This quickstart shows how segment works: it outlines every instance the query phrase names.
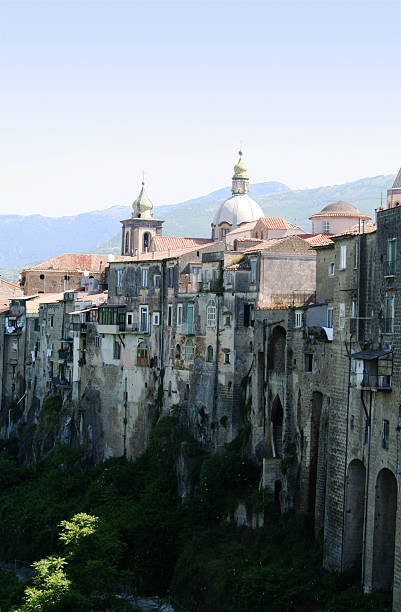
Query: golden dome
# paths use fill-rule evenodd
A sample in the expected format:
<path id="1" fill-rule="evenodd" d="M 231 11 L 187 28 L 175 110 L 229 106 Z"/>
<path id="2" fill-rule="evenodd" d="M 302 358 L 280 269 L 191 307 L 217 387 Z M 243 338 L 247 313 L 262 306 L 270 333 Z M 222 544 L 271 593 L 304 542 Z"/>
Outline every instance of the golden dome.
<path id="1" fill-rule="evenodd" d="M 138 197 L 134 202 L 132 206 L 133 210 L 132 216 L 142 218 L 148 219 L 153 218 L 153 205 L 146 193 L 144 186 L 144 182 L 143 181 L 142 186 L 140 193 Z"/>
<path id="2" fill-rule="evenodd" d="M 244 178 L 248 178 L 247 175 L 247 169 L 245 165 L 242 160 L 242 151 L 239 151 L 239 159 L 238 163 L 234 166 L 234 177 Z"/>

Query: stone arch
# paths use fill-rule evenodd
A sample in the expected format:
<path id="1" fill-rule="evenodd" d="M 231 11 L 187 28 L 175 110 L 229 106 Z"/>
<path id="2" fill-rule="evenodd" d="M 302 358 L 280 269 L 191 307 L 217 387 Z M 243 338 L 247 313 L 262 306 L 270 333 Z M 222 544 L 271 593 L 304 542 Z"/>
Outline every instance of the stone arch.
<path id="1" fill-rule="evenodd" d="M 280 399 L 277 394 L 272 405 L 271 413 L 272 433 L 272 438 L 274 457 L 279 458 L 283 458 L 283 444 L 282 440 L 283 428 L 283 410 L 282 405 Z"/>
<path id="2" fill-rule="evenodd" d="M 388 468 L 383 468 L 379 473 L 377 477 L 375 491 L 375 507 L 374 526 L 373 549 L 373 562 L 372 585 L 375 590 L 386 591 L 392 589 L 394 569 L 395 539 L 396 516 L 397 504 L 397 482 L 393 473 Z"/>
<path id="3" fill-rule="evenodd" d="M 269 340 L 268 348 L 267 363 L 268 369 L 278 373 L 285 372 L 285 360 L 286 338 L 286 330 L 281 326 L 276 326 L 273 331 Z"/>
<path id="4" fill-rule="evenodd" d="M 344 535 L 343 568 L 347 569 L 355 565 L 361 561 L 363 545 L 363 531 L 364 519 L 366 468 L 360 460 L 355 459 L 350 462 L 347 472 L 346 485 L 346 499 Z"/>
<path id="5" fill-rule="evenodd" d="M 316 495 L 319 447 L 320 422 L 323 400 L 323 394 L 315 390 L 312 395 L 312 404 L 310 428 L 310 435 L 309 448 L 310 452 L 309 457 L 309 476 L 308 499 L 308 513 L 314 520 L 315 516 Z"/>

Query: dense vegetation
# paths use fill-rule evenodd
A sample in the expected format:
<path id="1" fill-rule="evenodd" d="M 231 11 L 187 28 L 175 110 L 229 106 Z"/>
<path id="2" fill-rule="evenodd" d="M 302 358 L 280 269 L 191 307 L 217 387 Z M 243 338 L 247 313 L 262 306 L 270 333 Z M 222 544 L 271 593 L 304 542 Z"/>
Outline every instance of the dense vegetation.
<path id="1" fill-rule="evenodd" d="M 281 517 L 269 498 L 257 493 L 258 474 L 254 465 L 244 457 L 241 450 L 244 440 L 240 438 L 228 446 L 224 454 L 210 456 L 200 451 L 172 416 L 161 420 L 154 429 L 148 451 L 133 463 L 123 458 L 109 460 L 95 467 L 85 465 L 81 450 L 59 447 L 46 461 L 27 467 L 18 466 L 15 448 L 11 442 L 4 443 L 0 461 L 0 557 L 4 562 L 16 558 L 31 563 L 36 561 L 36 576 L 31 584 L 19 585 L 10 573 L 0 572 L 0 610 L 42 611 L 53 610 L 61 611 L 120 610 L 127 606 L 124 599 L 114 597 L 118 593 L 164 594 L 168 591 L 189 610 L 207 612 L 260 611 L 283 612 L 292 610 L 338 612 L 352 610 L 390 610 L 390 596 L 379 594 L 363 597 L 360 591 L 357 573 L 339 577 L 321 570 L 321 542 L 313 539 L 310 526 L 303 517 L 292 515 Z M 237 527 L 226 520 L 240 499 L 265 511 L 265 526 L 257 530 Z M 176 462 L 184 443 L 191 449 L 189 465 L 194 494 L 183 503 L 177 495 Z"/>

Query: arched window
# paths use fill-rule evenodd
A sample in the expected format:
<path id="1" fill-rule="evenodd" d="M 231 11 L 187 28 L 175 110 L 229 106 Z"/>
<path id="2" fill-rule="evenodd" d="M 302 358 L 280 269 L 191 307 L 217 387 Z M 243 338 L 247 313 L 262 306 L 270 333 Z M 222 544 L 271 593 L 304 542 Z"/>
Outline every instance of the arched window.
<path id="1" fill-rule="evenodd" d="M 208 327 L 214 327 L 216 324 L 216 308 L 215 299 L 214 301 L 213 299 L 209 301 L 207 308 L 207 321 L 206 323 Z"/>
<path id="2" fill-rule="evenodd" d="M 125 237 L 125 254 L 128 254 L 129 252 L 129 232 L 126 232 Z"/>
<path id="3" fill-rule="evenodd" d="M 193 361 L 194 359 L 194 343 L 192 339 L 188 339 L 185 345 L 185 360 L 188 361 Z"/>
<path id="4" fill-rule="evenodd" d="M 175 358 L 177 359 L 181 359 L 181 348 L 180 344 L 177 344 L 175 350 Z"/>
<path id="5" fill-rule="evenodd" d="M 143 238 L 143 252 L 147 252 L 149 250 L 150 240 L 150 234 L 147 232 L 145 232 Z"/>
<path id="6" fill-rule="evenodd" d="M 148 364 L 149 353 L 148 352 L 148 348 L 145 342 L 141 342 L 138 344 L 137 351 L 137 365 L 140 366 L 147 366 Z"/>
<path id="7" fill-rule="evenodd" d="M 210 344 L 207 348 L 207 362 L 213 362 L 213 352 L 214 354 L 213 348 Z"/>

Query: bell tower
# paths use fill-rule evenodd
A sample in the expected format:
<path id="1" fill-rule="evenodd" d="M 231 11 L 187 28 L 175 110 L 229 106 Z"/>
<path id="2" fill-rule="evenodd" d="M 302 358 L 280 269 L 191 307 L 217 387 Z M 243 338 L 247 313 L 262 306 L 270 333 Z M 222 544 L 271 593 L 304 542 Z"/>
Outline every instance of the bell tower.
<path id="1" fill-rule="evenodd" d="M 394 182 L 392 188 L 387 191 L 387 208 L 393 208 L 391 207 L 401 206 L 401 167 Z"/>
<path id="2" fill-rule="evenodd" d="M 121 221 L 122 225 L 122 240 L 121 255 L 133 256 L 146 253 L 152 251 L 152 238 L 156 235 L 162 235 L 162 227 L 163 221 L 154 219 L 153 214 L 153 205 L 146 193 L 144 181 L 143 182 L 139 195 L 132 205 L 132 213 L 131 218 Z"/>

